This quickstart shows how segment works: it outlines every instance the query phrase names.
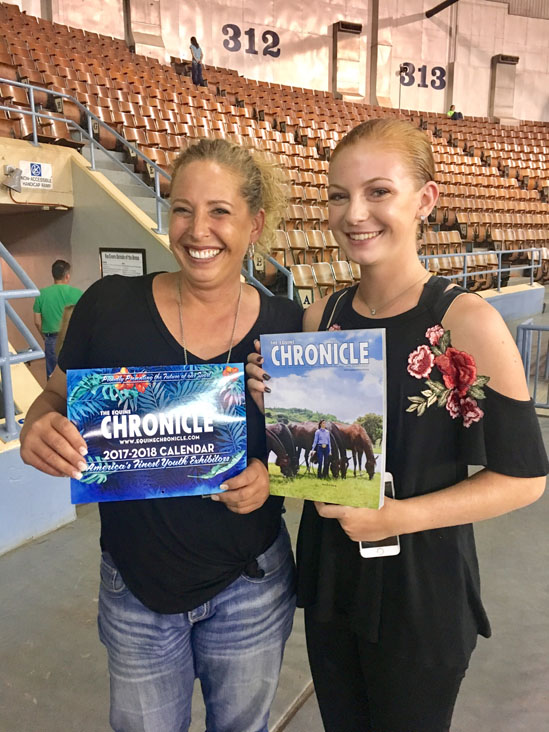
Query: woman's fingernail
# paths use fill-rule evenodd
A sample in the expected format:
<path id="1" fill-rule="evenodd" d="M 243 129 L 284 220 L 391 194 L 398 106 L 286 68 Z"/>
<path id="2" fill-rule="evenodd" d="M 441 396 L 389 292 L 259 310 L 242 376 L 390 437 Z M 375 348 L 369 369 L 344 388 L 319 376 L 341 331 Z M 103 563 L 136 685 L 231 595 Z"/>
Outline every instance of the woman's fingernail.
<path id="1" fill-rule="evenodd" d="M 84 471 L 87 469 L 87 465 L 85 461 L 82 461 L 78 463 L 78 468 L 80 471 Z"/>
<path id="2" fill-rule="evenodd" d="M 260 356 L 259 356 L 257 360 L 257 364 L 259 365 L 263 364 L 264 360 L 264 358 Z"/>
<path id="3" fill-rule="evenodd" d="M 219 487 L 219 489 L 224 491 L 228 489 L 228 485 L 226 484 L 221 484 Z"/>
<path id="4" fill-rule="evenodd" d="M 258 339 L 254 339 L 254 345 L 259 344 L 260 342 L 260 340 Z"/>
<path id="5" fill-rule="evenodd" d="M 83 446 L 82 445 L 79 449 L 79 453 L 83 456 L 85 456 L 88 454 L 88 450 L 87 447 Z"/>
<path id="6" fill-rule="evenodd" d="M 77 480 L 81 480 L 82 478 L 82 473 L 76 471 L 72 473 L 72 477 Z"/>
<path id="7" fill-rule="evenodd" d="M 265 392 L 270 393 L 271 393 L 271 389 L 267 386 L 265 386 L 264 389 Z"/>
<path id="8" fill-rule="evenodd" d="M 271 377 L 268 373 L 264 372 L 262 379 L 266 381 L 271 379 Z"/>
<path id="9" fill-rule="evenodd" d="M 212 494 L 211 496 L 211 500 L 215 501 L 219 501 L 219 495 L 216 494 Z"/>

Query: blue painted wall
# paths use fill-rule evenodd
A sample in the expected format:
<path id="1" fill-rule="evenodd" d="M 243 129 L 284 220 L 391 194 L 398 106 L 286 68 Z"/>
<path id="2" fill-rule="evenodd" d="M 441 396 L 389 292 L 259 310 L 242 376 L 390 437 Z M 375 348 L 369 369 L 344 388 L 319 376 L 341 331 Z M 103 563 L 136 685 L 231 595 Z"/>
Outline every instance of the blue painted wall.
<path id="1" fill-rule="evenodd" d="M 76 518 L 75 508 L 70 502 L 70 485 L 68 479 L 52 477 L 26 465 L 21 460 L 18 447 L 0 453 L 0 528 L 0 554 L 72 521 Z"/>
<path id="2" fill-rule="evenodd" d="M 540 285 L 534 285 L 525 289 L 521 289 L 515 292 L 506 292 L 504 289 L 501 293 L 485 299 L 501 314 L 505 321 L 514 320 L 518 320 L 542 313 L 545 293 L 545 288 Z"/>

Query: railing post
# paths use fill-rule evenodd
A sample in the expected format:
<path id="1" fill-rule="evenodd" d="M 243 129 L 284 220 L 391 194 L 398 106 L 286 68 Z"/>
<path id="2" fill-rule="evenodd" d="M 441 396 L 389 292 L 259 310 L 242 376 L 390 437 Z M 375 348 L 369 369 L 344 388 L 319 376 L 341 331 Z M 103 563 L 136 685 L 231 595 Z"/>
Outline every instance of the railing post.
<path id="1" fill-rule="evenodd" d="M 8 441 L 18 438 L 19 428 L 16 422 L 11 373 L 11 364 L 20 363 L 44 357 L 44 353 L 30 331 L 7 301 L 10 298 L 34 297 L 38 295 L 39 291 L 17 261 L 0 241 L 0 259 L 4 260 L 22 283 L 25 289 L 20 289 L 4 291 L 2 273 L 0 267 L 0 369 L 5 419 L 5 424 L 0 427 L 0 439 Z M 27 352 L 21 352 L 14 355 L 10 354 L 8 337 L 7 320 L 9 314 L 14 325 L 26 339 L 30 347 Z"/>
<path id="2" fill-rule="evenodd" d="M 496 252 L 498 259 L 498 263 L 497 284 L 497 289 L 499 293 L 501 290 L 501 279 L 502 257 L 502 252 L 500 251 L 496 251 Z"/>
<path id="3" fill-rule="evenodd" d="M 467 279 L 468 269 L 467 265 L 468 257 L 468 253 L 464 253 L 464 278 L 463 287 L 467 289 Z"/>
<path id="4" fill-rule="evenodd" d="M 159 173 L 158 169 L 154 168 L 154 185 L 155 195 L 156 213 L 157 227 L 154 231 L 159 234 L 166 234 L 162 219 L 162 209 L 160 192 L 159 177 Z"/>
<path id="5" fill-rule="evenodd" d="M 532 347 L 532 330 L 529 328 L 525 328 L 525 365 L 527 381 L 529 382 L 530 378 L 531 365 Z"/>
<path id="6" fill-rule="evenodd" d="M 272 294 L 256 277 L 252 275 L 250 277 L 248 270 L 242 266 L 241 271 L 241 276 L 248 279 L 247 281 L 259 290 L 263 292 L 268 296 L 272 296 Z"/>
<path id="7" fill-rule="evenodd" d="M 524 354 L 524 327 L 521 323 L 517 328 L 517 334 L 516 338 L 517 346 L 524 368 L 524 361 L 525 363 Z"/>
<path id="8" fill-rule="evenodd" d="M 538 380 L 540 359 L 541 337 L 541 330 L 537 330 L 537 346 L 536 361 L 534 379 L 533 398 L 535 404 L 537 401 Z"/>
<path id="9" fill-rule="evenodd" d="M 29 93 L 29 99 L 31 110 L 31 117 L 32 123 L 33 137 L 32 144 L 38 147 L 37 130 L 36 112 L 35 108 L 34 91 L 32 87 L 28 89 Z"/>
<path id="10" fill-rule="evenodd" d="M 549 326 L 535 324 L 531 318 L 517 326 L 517 336 L 516 341 L 523 364 L 527 382 L 530 390 L 532 371 L 532 356 L 533 334 L 537 334 L 535 369 L 533 376 L 533 380 L 532 397 L 536 408 L 549 409 L 549 398 L 546 393 L 546 401 L 538 401 L 537 395 L 540 382 L 545 382 L 544 386 L 548 387 L 547 381 L 549 377 L 548 361 L 549 351 L 549 343 L 545 355 L 546 360 L 543 374 L 540 373 L 542 338 L 542 333 L 549 333 Z"/>
<path id="11" fill-rule="evenodd" d="M 3 440 L 8 441 L 16 439 L 19 431 L 15 418 L 15 414 L 11 373 L 10 357 L 6 313 L 6 303 L 5 294 L 3 288 L 3 279 L 0 267 L 0 371 L 2 379 L 2 393 L 5 419 L 5 424 L 0 427 L 0 434 Z"/>
<path id="12" fill-rule="evenodd" d="M 93 135 L 93 126 L 92 117 L 87 113 L 88 132 L 90 144 L 90 158 L 91 158 L 90 162 L 92 170 L 96 170 L 95 157 L 95 149 L 94 145 L 95 143 Z"/>
<path id="13" fill-rule="evenodd" d="M 164 229 L 162 217 L 162 212 L 160 190 L 159 176 L 159 172 L 155 167 L 154 172 L 154 180 L 156 200 L 156 209 L 157 223 L 158 233 L 162 234 L 166 233 Z"/>

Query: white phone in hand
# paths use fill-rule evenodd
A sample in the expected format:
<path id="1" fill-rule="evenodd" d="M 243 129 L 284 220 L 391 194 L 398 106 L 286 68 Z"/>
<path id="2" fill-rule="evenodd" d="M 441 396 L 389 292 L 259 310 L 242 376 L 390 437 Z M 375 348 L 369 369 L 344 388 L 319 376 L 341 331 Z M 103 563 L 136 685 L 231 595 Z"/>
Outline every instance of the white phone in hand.
<path id="1" fill-rule="evenodd" d="M 370 542 L 364 541 L 359 541 L 359 550 L 362 557 L 367 558 L 372 558 L 396 555 L 400 552 L 399 536 L 391 536 L 379 541 L 374 541 Z M 385 495 L 391 498 L 395 497 L 393 478 L 391 473 L 385 471 L 384 478 L 385 483 L 384 488 Z"/>

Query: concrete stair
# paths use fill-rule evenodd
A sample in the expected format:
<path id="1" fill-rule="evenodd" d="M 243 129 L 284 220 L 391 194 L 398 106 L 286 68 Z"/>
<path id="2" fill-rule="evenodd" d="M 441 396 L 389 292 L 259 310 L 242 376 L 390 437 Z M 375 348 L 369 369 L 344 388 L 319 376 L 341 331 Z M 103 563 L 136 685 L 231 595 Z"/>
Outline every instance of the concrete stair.
<path id="1" fill-rule="evenodd" d="M 122 152 L 110 152 L 117 162 L 101 150 L 95 149 L 95 168 L 100 172 L 145 213 L 156 222 L 156 203 L 153 190 L 145 183 L 143 174 L 135 173 L 133 165 L 125 162 L 127 156 Z M 83 156 L 91 163 L 91 152 L 88 144 L 82 150 Z M 163 207 L 162 214 L 162 222 L 167 222 L 167 207 Z M 142 185 L 138 182 L 137 178 L 142 181 Z"/>

